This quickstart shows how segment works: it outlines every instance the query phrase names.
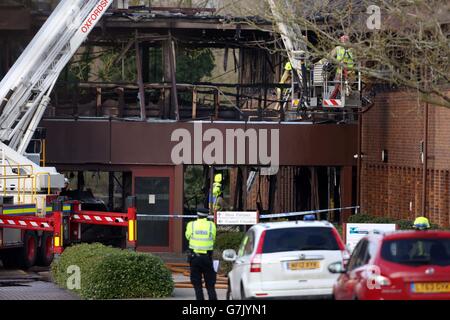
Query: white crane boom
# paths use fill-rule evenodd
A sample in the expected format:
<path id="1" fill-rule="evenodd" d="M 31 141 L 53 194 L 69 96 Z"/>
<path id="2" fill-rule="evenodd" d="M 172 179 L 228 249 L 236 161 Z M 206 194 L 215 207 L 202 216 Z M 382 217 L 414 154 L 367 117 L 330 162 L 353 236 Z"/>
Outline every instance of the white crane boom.
<path id="1" fill-rule="evenodd" d="M 292 21 L 289 22 L 289 19 L 294 19 L 294 9 L 292 3 L 288 0 L 268 0 L 272 13 L 285 47 L 288 57 L 293 69 L 296 71 L 300 79 L 302 78 L 301 70 L 302 62 L 307 58 L 308 50 L 305 40 L 299 25 Z M 288 15 L 282 13 L 287 13 L 287 9 L 292 11 Z"/>
<path id="2" fill-rule="evenodd" d="M 0 83 L 0 159 L 3 167 L 15 165 L 27 165 L 23 168 L 28 174 L 51 173 L 51 188 L 61 188 L 64 184 L 64 179 L 62 175 L 58 174 L 55 168 L 42 168 L 25 157 L 25 152 L 29 144 L 50 100 L 49 96 L 61 72 L 111 5 L 114 0 L 62 0 Z M 40 179 L 36 188 L 40 189 L 48 187 L 47 179 Z"/>

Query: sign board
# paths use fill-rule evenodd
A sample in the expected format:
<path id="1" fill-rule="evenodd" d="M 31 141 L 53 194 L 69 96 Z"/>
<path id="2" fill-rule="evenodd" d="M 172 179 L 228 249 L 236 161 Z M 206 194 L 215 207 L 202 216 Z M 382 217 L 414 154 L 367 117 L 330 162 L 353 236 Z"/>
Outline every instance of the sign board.
<path id="1" fill-rule="evenodd" d="M 353 251 L 359 241 L 364 237 L 370 233 L 376 233 L 377 231 L 381 233 L 388 232 L 396 231 L 396 224 L 375 224 L 353 223 L 347 223 L 345 231 L 345 241 L 347 246 L 349 247 L 350 251 Z"/>
<path id="2" fill-rule="evenodd" d="M 258 212 L 254 211 L 240 212 L 222 212 L 218 211 L 216 215 L 216 224 L 219 225 L 253 225 L 258 223 Z"/>

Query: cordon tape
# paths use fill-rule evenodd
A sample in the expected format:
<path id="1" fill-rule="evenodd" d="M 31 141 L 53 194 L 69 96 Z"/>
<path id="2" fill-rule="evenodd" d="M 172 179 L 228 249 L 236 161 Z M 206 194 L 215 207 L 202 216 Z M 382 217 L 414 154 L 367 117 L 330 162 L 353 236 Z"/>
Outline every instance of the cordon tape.
<path id="1" fill-rule="evenodd" d="M 328 209 L 314 210 L 298 212 L 282 213 L 272 214 L 268 214 L 260 215 L 258 219 L 263 219 L 280 218 L 287 217 L 300 216 L 318 213 L 323 213 L 337 211 L 356 209 L 361 208 L 358 206 L 351 207 L 347 207 Z M 142 214 L 137 214 L 137 218 L 147 218 L 144 220 L 149 220 L 158 219 L 162 220 L 167 219 L 196 219 L 198 215 L 164 215 Z M 213 214 L 208 217 L 210 219 L 214 219 Z"/>

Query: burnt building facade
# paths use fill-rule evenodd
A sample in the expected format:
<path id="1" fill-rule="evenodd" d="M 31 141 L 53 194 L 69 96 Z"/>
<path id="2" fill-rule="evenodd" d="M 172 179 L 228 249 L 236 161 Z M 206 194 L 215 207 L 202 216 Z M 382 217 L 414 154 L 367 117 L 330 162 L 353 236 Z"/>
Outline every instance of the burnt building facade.
<path id="1" fill-rule="evenodd" d="M 277 213 L 354 206 L 357 199 L 357 178 L 358 126 L 356 121 L 336 122 L 333 113 L 291 117 L 284 108 L 277 108 L 276 91 L 286 58 L 279 52 L 271 53 L 267 49 L 274 41 L 271 23 L 255 18 L 233 18 L 218 16 L 210 9 L 186 10 L 161 8 L 144 12 L 110 10 L 62 75 L 52 95 L 52 101 L 41 124 L 46 129 L 45 164 L 54 166 L 71 180 L 71 188 L 80 190 L 91 189 L 94 195 L 104 200 L 110 210 L 124 210 L 126 196 L 137 196 L 139 251 L 182 252 L 185 248 L 183 230 L 186 220 L 169 218 L 174 215 L 190 214 L 196 207 L 208 205 L 207 195 L 194 203 L 186 196 L 192 187 L 186 176 L 192 166 L 200 169 L 204 195 L 208 193 L 212 167 L 227 174 L 226 198 L 229 209 Z M 216 135 L 226 136 L 229 131 L 278 133 L 278 173 L 271 176 L 260 175 L 257 170 L 266 165 L 253 156 L 255 142 L 248 138 L 234 144 L 235 155 L 243 149 L 243 161 L 226 161 L 226 157 L 211 164 L 201 156 L 190 163 L 178 164 L 174 162 L 173 151 L 179 141 L 173 138 L 178 129 L 194 137 L 199 124 L 204 132 L 212 128 Z M 20 19 L 0 24 L 0 58 L 3 76 L 49 14 L 33 11 L 25 6 L 0 8 L 0 17 L 23 15 Z M 232 74 L 223 82 L 214 82 L 214 76 L 180 79 L 180 74 L 192 74 L 202 53 L 200 49 L 213 50 L 215 68 L 220 65 L 221 74 Z M 321 217 L 343 223 L 354 211 L 345 210 Z M 201 143 L 190 151 L 204 155 L 213 140 L 202 135 Z M 184 55 L 193 58 L 183 65 Z M 257 173 L 251 182 L 252 171 Z"/>

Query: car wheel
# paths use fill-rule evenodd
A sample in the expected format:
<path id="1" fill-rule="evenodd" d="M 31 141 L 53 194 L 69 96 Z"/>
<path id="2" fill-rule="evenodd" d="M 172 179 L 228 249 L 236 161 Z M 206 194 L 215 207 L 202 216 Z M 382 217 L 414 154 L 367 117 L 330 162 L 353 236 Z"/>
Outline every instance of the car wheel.
<path id="1" fill-rule="evenodd" d="M 38 251 L 36 263 L 37 265 L 46 267 L 50 265 L 53 260 L 54 255 L 53 252 L 54 249 L 53 244 L 53 235 L 52 233 L 44 232 L 41 238 L 41 245 L 38 249 Z"/>
<path id="2" fill-rule="evenodd" d="M 23 243 L 23 247 L 19 249 L 19 253 L 18 258 L 19 266 L 24 269 L 28 269 L 34 265 L 36 261 L 37 255 L 37 246 L 38 240 L 37 236 L 35 232 L 28 231 L 24 233 Z"/>

